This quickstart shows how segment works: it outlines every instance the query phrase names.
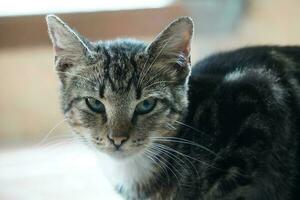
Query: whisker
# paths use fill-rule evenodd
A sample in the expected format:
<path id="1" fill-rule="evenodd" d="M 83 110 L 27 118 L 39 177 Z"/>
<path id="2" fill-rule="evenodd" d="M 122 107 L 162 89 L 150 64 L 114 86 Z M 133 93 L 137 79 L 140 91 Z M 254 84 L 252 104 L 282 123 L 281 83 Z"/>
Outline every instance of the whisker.
<path id="1" fill-rule="evenodd" d="M 175 154 L 170 152 L 170 150 L 157 145 L 158 143 L 153 142 L 153 143 L 155 146 L 156 147 L 162 151 L 168 152 L 169 156 L 170 154 L 171 156 L 176 158 L 175 162 L 176 160 L 176 163 L 178 159 L 179 160 L 183 162 L 185 164 L 187 163 L 184 161 L 187 161 L 192 167 L 196 172 L 197 176 L 198 175 L 198 171 L 196 167 L 195 167 L 193 162 L 191 162 L 191 160 L 186 158 L 186 157 L 179 154 L 178 153 L 178 156 Z M 181 158 L 179 157 L 178 157 L 179 156 L 180 156 L 184 157 L 182 158 L 186 160 L 179 159 Z"/>
<path id="2" fill-rule="evenodd" d="M 145 152 L 144 152 L 147 158 L 148 157 L 151 161 L 152 159 L 153 163 L 157 165 L 163 172 L 166 176 L 169 183 L 170 179 L 170 178 L 165 167 L 160 165 L 158 161 L 157 163 L 152 156 L 153 156 L 153 153 L 149 150 L 147 148 Z"/>
<path id="3" fill-rule="evenodd" d="M 205 132 L 198 129 L 189 125 L 179 121 L 175 120 L 174 121 L 174 122 L 187 127 L 197 132 L 201 133 L 206 134 Z"/>
<path id="4" fill-rule="evenodd" d="M 63 140 L 59 142 L 51 143 L 38 147 L 38 150 L 46 151 L 57 150 L 58 148 L 59 147 L 60 147 L 67 144 L 71 144 L 79 141 L 73 138 L 72 140 L 71 138 L 67 140 Z"/>
<path id="5" fill-rule="evenodd" d="M 48 138 L 58 127 L 64 123 L 67 119 L 64 119 L 62 120 L 55 125 L 54 126 L 54 127 L 49 130 L 46 134 L 44 138 L 42 138 L 42 140 L 33 146 L 38 146 L 42 144 L 44 143 L 42 142 L 45 142 Z"/>
<path id="6" fill-rule="evenodd" d="M 181 159 L 175 155 L 170 152 L 169 152 L 165 149 L 160 148 L 156 146 L 148 146 L 148 148 L 153 149 L 153 151 L 159 152 L 158 156 L 162 157 L 163 159 L 163 156 L 166 156 L 172 160 L 182 169 L 188 170 L 187 169 L 191 167 L 185 162 Z M 184 178 L 184 176 L 178 171 L 176 166 L 175 166 L 169 162 L 167 163 L 171 166 L 169 167 L 175 168 L 173 169 L 177 171 L 176 172 L 182 177 L 180 178 Z M 198 177 L 198 172 L 196 168 L 193 164 L 193 163 L 188 160 L 187 161 L 189 162 L 196 173 Z M 180 181 L 179 183 L 180 185 L 186 187 L 191 187 L 191 185 L 183 184 Z M 177 161 L 182 161 L 180 162 L 184 164 L 181 164 Z M 160 155 L 161 154 L 163 155 Z"/>
<path id="7" fill-rule="evenodd" d="M 169 164 L 171 167 L 170 162 L 165 159 L 164 157 L 160 156 L 158 155 L 160 154 L 155 154 L 153 155 L 159 156 L 164 162 L 163 162 L 160 162 L 165 164 L 163 165 L 170 170 L 170 171 L 174 176 L 177 180 L 179 185 L 180 183 L 180 181 L 178 177 L 174 171 L 168 166 L 168 164 L 164 163 L 165 161 L 166 162 L 169 163 Z M 147 147 L 152 148 L 150 146 Z M 150 151 L 149 148 L 148 151 Z M 178 174 L 178 171 L 177 172 Z"/>
<path id="8" fill-rule="evenodd" d="M 49 140 L 54 139 L 65 138 L 69 138 L 78 137 L 78 136 L 72 133 L 68 133 L 64 134 L 60 134 L 52 136 L 49 136 L 48 138 Z"/>
<path id="9" fill-rule="evenodd" d="M 173 152 L 181 155 L 196 161 L 208 167 L 210 167 L 220 171 L 226 172 L 228 171 L 214 166 L 213 164 L 203 161 L 200 160 L 185 154 L 178 151 L 172 148 L 162 144 L 157 144 L 156 142 L 156 145 L 160 146 L 162 148 L 166 148 Z M 237 172 L 235 173 L 237 174 L 245 177 L 249 177 L 249 175 Z"/>
<path id="10" fill-rule="evenodd" d="M 189 144 L 200 148 L 216 156 L 217 154 L 213 151 L 204 146 L 192 141 L 186 139 L 175 137 L 151 137 L 149 138 L 153 139 L 157 141 L 161 141 L 174 142 L 185 144 Z"/>
<path id="11" fill-rule="evenodd" d="M 154 147 L 156 146 L 146 146 L 150 149 L 154 149 L 153 150 L 158 152 L 159 153 L 165 153 L 168 158 L 169 158 L 175 161 L 175 162 L 180 161 L 184 164 L 186 164 L 185 162 L 180 159 L 180 158 L 173 154 L 172 154 L 169 152 L 163 149 L 158 149 Z M 174 158 L 174 157 L 177 159 L 176 161 Z M 177 164 L 179 164 L 178 162 Z"/>
<path id="12" fill-rule="evenodd" d="M 218 169 L 218 168 L 215 167 L 211 164 L 204 161 L 202 161 L 193 157 L 190 156 L 186 154 L 180 152 L 168 146 L 161 144 L 156 143 L 156 145 L 160 146 L 162 148 L 168 149 L 168 150 L 183 156 L 187 158 L 189 158 L 193 160 L 201 163 L 208 166 Z"/>
<path id="13" fill-rule="evenodd" d="M 186 162 L 179 158 L 177 155 L 173 154 L 167 150 L 159 147 L 155 146 L 156 143 L 152 143 L 155 145 L 153 147 L 149 146 L 151 147 L 148 146 L 148 148 L 152 148 L 152 149 L 161 153 L 167 156 L 171 159 L 176 163 L 183 169 L 189 168 L 189 167 Z M 198 175 L 198 171 L 191 161 L 187 159 L 187 160 L 194 170 L 195 170 L 197 175 Z M 178 163 L 178 161 L 182 163 L 183 164 Z M 185 157 L 182 158 L 186 159 Z"/>

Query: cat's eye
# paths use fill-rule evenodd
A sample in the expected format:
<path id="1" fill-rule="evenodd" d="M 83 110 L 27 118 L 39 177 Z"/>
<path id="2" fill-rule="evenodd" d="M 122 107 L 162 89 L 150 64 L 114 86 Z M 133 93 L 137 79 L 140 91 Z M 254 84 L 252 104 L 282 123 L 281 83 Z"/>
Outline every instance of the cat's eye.
<path id="1" fill-rule="evenodd" d="M 135 113 L 138 114 L 145 114 L 151 112 L 154 108 L 156 106 L 157 100 L 153 98 L 148 98 L 150 99 L 147 99 L 141 102 L 136 106 Z"/>
<path id="2" fill-rule="evenodd" d="M 96 99 L 91 97 L 87 97 L 85 100 L 86 103 L 89 108 L 93 111 L 97 113 L 104 113 L 105 111 L 105 107 L 102 102 Z"/>

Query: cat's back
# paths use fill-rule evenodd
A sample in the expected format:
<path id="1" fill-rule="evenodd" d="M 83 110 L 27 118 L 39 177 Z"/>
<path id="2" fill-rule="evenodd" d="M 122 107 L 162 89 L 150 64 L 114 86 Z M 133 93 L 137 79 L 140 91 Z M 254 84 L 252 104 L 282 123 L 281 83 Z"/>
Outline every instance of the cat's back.
<path id="1" fill-rule="evenodd" d="M 299 84 L 300 82 L 300 46 L 253 46 L 234 50 L 217 53 L 206 58 L 193 65 L 190 81 L 190 96 L 191 94 L 190 100 L 196 99 L 192 96 L 196 94 L 197 101 L 211 97 L 221 85 L 225 85 L 245 79 L 246 82 L 255 82 L 260 79 L 271 84 L 278 82 L 284 89 L 288 89 L 294 96 L 300 98 Z"/>
<path id="2" fill-rule="evenodd" d="M 254 46 L 252 47 L 247 47 L 235 50 L 217 53 L 206 58 L 197 63 L 193 66 L 192 73 L 194 77 L 200 76 L 206 74 L 211 74 L 223 76 L 227 73 L 231 72 L 237 69 L 254 68 L 260 68 L 262 67 L 271 68 L 274 70 L 278 69 L 278 67 L 283 68 L 286 70 L 300 70 L 300 46 Z"/>
<path id="3" fill-rule="evenodd" d="M 245 185 L 250 189 L 242 195 L 251 199 L 264 199 L 260 195 L 250 192 L 253 188 L 259 188 L 258 192 L 263 194 L 265 189 L 263 185 L 269 185 L 272 192 L 264 193 L 271 199 L 289 199 L 288 196 L 294 195 L 292 199 L 296 199 L 300 195 L 294 186 L 300 187 L 300 179 L 298 175 L 300 163 L 299 157 L 300 105 L 300 47 L 294 46 L 281 47 L 277 46 L 256 46 L 220 53 L 210 56 L 195 64 L 193 68 L 189 84 L 189 99 L 190 103 L 187 123 L 204 132 L 206 136 L 200 136 L 196 138 L 196 142 L 205 144 L 220 155 L 220 160 L 214 163 L 220 169 L 227 169 L 237 168 L 251 174 L 249 180 L 257 183 Z M 226 197 L 238 195 L 241 188 L 235 185 L 236 191 L 222 191 Z M 250 152 L 255 155 L 255 159 L 245 156 Z M 271 179 L 282 184 L 272 185 Z M 220 177 L 212 177 L 219 181 Z M 286 149 L 278 150 L 280 146 Z M 221 184 L 217 180 L 214 184 Z M 260 176 L 254 173 L 265 174 Z M 247 164 L 240 166 L 241 162 Z M 214 194 L 219 194 L 217 189 Z"/>

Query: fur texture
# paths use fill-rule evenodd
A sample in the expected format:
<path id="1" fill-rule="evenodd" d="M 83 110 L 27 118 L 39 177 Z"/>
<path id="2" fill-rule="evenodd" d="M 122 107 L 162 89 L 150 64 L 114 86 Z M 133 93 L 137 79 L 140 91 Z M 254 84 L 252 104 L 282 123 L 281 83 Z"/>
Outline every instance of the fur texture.
<path id="1" fill-rule="evenodd" d="M 299 186 L 299 131 L 300 127 L 299 84 L 300 47 L 279 47 L 273 46 L 251 47 L 213 55 L 197 63 L 190 72 L 190 47 L 193 31 L 193 24 L 190 18 L 184 17 L 173 22 L 149 44 L 139 41 L 127 39 L 108 41 L 91 42 L 78 34 L 56 16 L 50 15 L 47 19 L 50 36 L 52 40 L 56 56 L 55 65 L 62 84 L 61 91 L 62 109 L 72 128 L 89 145 L 96 150 L 100 157 L 103 169 L 117 191 L 127 199 L 167 199 L 232 200 L 295 200 L 300 197 L 297 190 Z M 137 109 L 141 107 L 153 106 L 142 114 Z M 97 103 L 91 109 L 90 99 Z M 115 145 L 116 138 L 122 139 Z"/>

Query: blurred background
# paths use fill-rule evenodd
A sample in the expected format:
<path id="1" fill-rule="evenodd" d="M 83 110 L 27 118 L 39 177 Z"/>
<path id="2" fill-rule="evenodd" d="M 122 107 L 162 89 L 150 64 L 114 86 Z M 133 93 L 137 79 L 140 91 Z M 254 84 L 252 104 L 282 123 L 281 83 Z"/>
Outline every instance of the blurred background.
<path id="1" fill-rule="evenodd" d="M 191 16 L 195 22 L 195 34 L 192 47 L 192 63 L 214 52 L 246 46 L 267 44 L 300 45 L 300 0 L 176 0 L 153 0 L 149 1 L 133 0 L 89 0 L 81 1 L 49 0 L 40 1 L 34 0 L 19 1 L 15 0 L 0 0 L 0 151 L 0 199 L 8 200 L 31 199 L 102 199 L 98 197 L 108 197 L 112 199 L 113 192 L 107 189 L 102 178 L 97 175 L 98 168 L 93 156 L 83 146 L 67 143 L 60 143 L 64 136 L 70 134 L 59 108 L 59 102 L 58 91 L 59 83 L 53 69 L 53 53 L 51 44 L 47 34 L 45 19 L 45 14 L 53 13 L 57 14 L 83 35 L 92 40 L 99 40 L 112 39 L 120 37 L 130 37 L 150 41 L 168 24 L 177 17 L 185 15 Z M 41 150 L 36 148 L 36 143 L 43 147 L 52 147 Z M 50 137 L 45 137 L 50 131 Z M 54 149 L 53 144 L 59 146 Z"/>

